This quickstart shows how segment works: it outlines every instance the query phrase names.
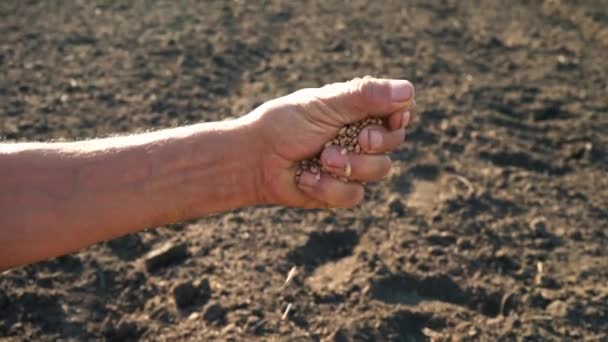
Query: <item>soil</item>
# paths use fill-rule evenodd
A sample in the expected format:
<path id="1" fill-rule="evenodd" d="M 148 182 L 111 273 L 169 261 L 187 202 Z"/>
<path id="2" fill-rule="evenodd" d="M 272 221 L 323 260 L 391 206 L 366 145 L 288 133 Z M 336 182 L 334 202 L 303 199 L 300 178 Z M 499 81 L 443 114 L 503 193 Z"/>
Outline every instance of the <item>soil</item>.
<path id="1" fill-rule="evenodd" d="M 30 1 L 0 1 L 0 137 L 8 141 L 79 139 L 137 132 L 242 115 L 267 100 L 299 89 L 366 75 L 410 79 L 416 86 L 420 118 L 395 156 L 395 170 L 388 180 L 370 185 L 365 201 L 353 210 L 302 210 L 273 207 L 248 208 L 194 221 L 160 227 L 95 245 L 76 253 L 0 274 L 0 339 L 15 340 L 287 340 L 291 341 L 564 340 L 608 341 L 608 100 L 608 9 L 603 0 L 491 1 L 320 1 Z M 299 271 L 290 284 L 283 289 L 284 278 L 294 265 Z M 288 303 L 293 304 L 284 321 L 280 319 Z"/>

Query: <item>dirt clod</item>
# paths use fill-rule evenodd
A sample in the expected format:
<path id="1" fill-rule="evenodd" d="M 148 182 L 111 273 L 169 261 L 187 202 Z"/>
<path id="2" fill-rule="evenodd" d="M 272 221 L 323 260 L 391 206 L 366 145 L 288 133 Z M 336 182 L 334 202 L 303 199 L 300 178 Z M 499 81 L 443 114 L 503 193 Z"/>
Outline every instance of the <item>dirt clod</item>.
<path id="1" fill-rule="evenodd" d="M 208 280 L 204 279 L 205 280 L 194 282 L 186 281 L 176 285 L 173 289 L 173 293 L 174 299 L 178 308 L 183 309 L 190 307 L 204 304 L 211 296 L 211 291 Z"/>
<path id="2" fill-rule="evenodd" d="M 215 301 L 210 301 L 205 307 L 203 311 L 203 317 L 206 321 L 221 324 L 225 322 L 227 311 L 220 303 Z"/>
<path id="3" fill-rule="evenodd" d="M 399 217 L 401 217 L 405 216 L 406 212 L 406 210 L 402 200 L 401 199 L 397 197 L 393 197 L 389 202 L 389 207 L 390 211 Z"/>

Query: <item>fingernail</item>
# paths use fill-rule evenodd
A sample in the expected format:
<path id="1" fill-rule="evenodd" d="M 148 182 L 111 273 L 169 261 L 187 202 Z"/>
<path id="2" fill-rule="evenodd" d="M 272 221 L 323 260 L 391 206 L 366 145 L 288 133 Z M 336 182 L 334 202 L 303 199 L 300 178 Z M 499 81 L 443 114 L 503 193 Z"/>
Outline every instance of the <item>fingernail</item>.
<path id="1" fill-rule="evenodd" d="M 401 127 L 402 129 L 408 126 L 409 123 L 411 118 L 411 114 L 409 111 L 405 111 L 403 114 L 402 119 L 402 123 Z"/>
<path id="2" fill-rule="evenodd" d="M 346 155 L 346 149 L 343 149 L 344 153 L 333 148 L 332 149 L 328 149 L 323 152 L 322 159 L 323 163 L 328 167 L 340 169 L 344 169 L 348 162 L 348 158 Z"/>
<path id="3" fill-rule="evenodd" d="M 310 172 L 304 172 L 300 175 L 299 180 L 299 186 L 302 187 L 312 188 L 318 181 L 316 175 Z"/>
<path id="4" fill-rule="evenodd" d="M 397 103 L 404 102 L 410 100 L 413 94 L 414 90 L 413 86 L 409 81 L 401 80 L 392 80 L 390 86 L 391 84 L 391 101 Z"/>
<path id="5" fill-rule="evenodd" d="M 381 132 L 377 130 L 370 129 L 369 132 L 369 137 L 370 147 L 372 151 L 379 151 L 382 146 L 382 142 L 383 138 Z"/>

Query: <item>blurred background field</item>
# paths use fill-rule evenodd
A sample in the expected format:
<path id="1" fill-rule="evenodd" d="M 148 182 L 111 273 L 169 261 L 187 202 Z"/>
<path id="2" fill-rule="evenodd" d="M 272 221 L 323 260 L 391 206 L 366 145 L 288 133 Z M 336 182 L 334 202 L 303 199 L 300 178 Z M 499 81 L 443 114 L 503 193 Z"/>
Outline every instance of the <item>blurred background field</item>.
<path id="1" fill-rule="evenodd" d="M 0 274 L 0 340 L 247 340 L 356 341 L 477 340 L 608 340 L 608 178 L 608 7 L 604 0 L 500 1 L 447 0 L 379 1 L 15 1 L 0 1 L 0 138 L 7 141 L 80 139 L 136 132 L 243 115 L 265 101 L 302 88 L 369 75 L 410 79 L 416 86 L 420 119 L 396 154 L 395 170 L 387 181 L 371 185 L 364 203 L 353 210 L 311 211 L 269 207 L 243 209 L 200 220 L 153 229 L 90 247 L 78 253 Z M 281 288 L 288 272 L 295 265 L 300 271 L 287 288 Z M 286 320 L 279 320 L 287 303 L 294 303 Z"/>

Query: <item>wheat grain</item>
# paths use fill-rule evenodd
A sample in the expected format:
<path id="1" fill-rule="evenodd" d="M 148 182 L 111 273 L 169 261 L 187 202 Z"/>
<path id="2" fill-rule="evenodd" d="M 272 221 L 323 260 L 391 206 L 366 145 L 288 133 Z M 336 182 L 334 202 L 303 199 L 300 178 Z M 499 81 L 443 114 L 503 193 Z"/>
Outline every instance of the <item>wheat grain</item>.
<path id="1" fill-rule="evenodd" d="M 353 153 L 360 154 L 363 150 L 358 141 L 358 137 L 363 129 L 370 125 L 383 125 L 383 120 L 379 118 L 366 118 L 366 119 L 347 125 L 339 129 L 337 136 L 324 144 L 325 149 L 334 146 L 341 147 L 340 153 L 345 156 L 348 152 Z M 338 176 L 324 169 L 320 160 L 320 154 L 309 159 L 303 160 L 299 163 L 295 173 L 297 182 L 303 171 L 307 171 L 315 174 L 316 181 L 319 181 L 321 176 L 321 172 L 324 172 L 343 181 L 348 181 L 348 177 L 350 177 L 352 172 L 351 165 L 348 164 L 345 171 L 345 177 Z"/>
<path id="2" fill-rule="evenodd" d="M 281 318 L 281 320 L 285 320 L 287 318 L 290 311 L 292 307 L 292 303 L 288 303 L 283 314 Z"/>
<path id="3" fill-rule="evenodd" d="M 284 284 L 283 287 L 284 288 L 288 285 L 295 276 L 297 273 L 297 267 L 295 266 L 293 267 L 292 267 L 287 276 Z"/>

